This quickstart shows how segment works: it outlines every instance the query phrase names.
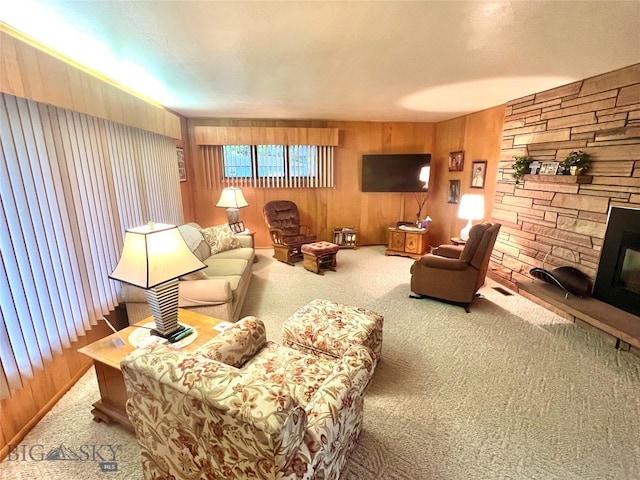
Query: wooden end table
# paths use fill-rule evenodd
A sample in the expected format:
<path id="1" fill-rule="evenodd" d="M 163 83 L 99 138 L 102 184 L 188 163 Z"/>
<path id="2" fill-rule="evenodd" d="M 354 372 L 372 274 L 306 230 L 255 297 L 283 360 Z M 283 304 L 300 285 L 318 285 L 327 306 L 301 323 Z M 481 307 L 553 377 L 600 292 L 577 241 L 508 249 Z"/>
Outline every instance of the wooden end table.
<path id="1" fill-rule="evenodd" d="M 429 244 L 429 228 L 423 229 L 419 229 L 413 228 L 408 230 L 399 228 L 388 227 L 388 247 L 385 252 L 385 255 L 394 255 L 410 257 L 415 259 L 419 259 L 425 254 Z"/>
<path id="2" fill-rule="evenodd" d="M 93 404 L 92 414 L 95 422 L 118 423 L 128 430 L 133 431 L 133 427 L 129 420 L 125 409 L 127 394 L 123 376 L 120 369 L 120 362 L 126 356 L 137 348 L 129 342 L 129 338 L 132 333 L 139 331 L 139 327 L 153 322 L 153 317 L 149 317 L 133 325 L 119 331 L 120 337 L 125 340 L 125 345 L 117 346 L 118 335 L 115 333 L 77 350 L 81 353 L 93 359 L 101 398 Z M 180 349 L 187 352 L 197 350 L 220 332 L 212 328 L 225 321 L 184 309 L 178 309 L 178 322 L 191 327 L 197 332 L 197 337 L 191 342 Z"/>

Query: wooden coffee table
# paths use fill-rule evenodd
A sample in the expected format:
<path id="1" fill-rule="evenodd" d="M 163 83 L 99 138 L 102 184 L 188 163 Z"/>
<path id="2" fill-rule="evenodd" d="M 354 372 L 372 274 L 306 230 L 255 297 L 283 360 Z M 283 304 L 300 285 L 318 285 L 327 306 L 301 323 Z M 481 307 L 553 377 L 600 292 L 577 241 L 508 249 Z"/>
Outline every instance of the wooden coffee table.
<path id="1" fill-rule="evenodd" d="M 130 326 L 118 332 L 121 338 L 126 342 L 118 347 L 118 337 L 115 333 L 82 348 L 77 351 L 93 359 L 101 397 L 93 406 L 92 413 L 95 421 L 109 424 L 115 422 L 133 432 L 133 428 L 126 413 L 125 407 L 127 396 L 123 375 L 120 370 L 120 362 L 128 354 L 136 349 L 129 341 L 131 334 L 140 337 L 140 327 Z M 225 321 L 183 309 L 179 309 L 178 318 L 179 323 L 192 327 L 197 335 L 193 341 L 187 337 L 176 345 L 188 343 L 180 349 L 187 352 L 196 350 L 220 332 L 213 327 Z M 146 325 L 153 322 L 153 317 L 149 317 L 134 325 Z"/>

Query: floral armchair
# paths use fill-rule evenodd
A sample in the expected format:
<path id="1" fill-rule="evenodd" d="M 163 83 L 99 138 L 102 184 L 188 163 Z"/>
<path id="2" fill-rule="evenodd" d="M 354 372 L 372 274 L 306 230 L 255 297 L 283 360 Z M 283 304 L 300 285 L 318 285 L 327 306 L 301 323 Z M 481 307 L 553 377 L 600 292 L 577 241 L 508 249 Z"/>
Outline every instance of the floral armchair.
<path id="1" fill-rule="evenodd" d="M 264 325 L 254 317 L 245 317 L 195 352 L 187 353 L 165 345 L 159 345 L 138 349 L 125 358 L 121 365 L 128 393 L 127 413 L 134 426 L 141 449 L 144 479 L 309 479 L 326 480 L 337 479 L 355 445 L 362 426 L 364 391 L 372 373 L 373 362 L 370 350 L 360 345 L 351 346 L 341 358 L 332 360 L 312 356 L 297 350 L 266 341 Z"/>

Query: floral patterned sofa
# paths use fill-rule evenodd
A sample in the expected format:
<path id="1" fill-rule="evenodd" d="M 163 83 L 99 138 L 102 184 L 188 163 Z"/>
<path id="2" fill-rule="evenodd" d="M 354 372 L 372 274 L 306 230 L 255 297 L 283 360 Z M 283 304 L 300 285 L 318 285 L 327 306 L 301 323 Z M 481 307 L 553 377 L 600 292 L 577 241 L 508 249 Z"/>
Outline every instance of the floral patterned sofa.
<path id="1" fill-rule="evenodd" d="M 245 317 L 195 352 L 187 353 L 166 345 L 158 345 L 137 349 L 125 358 L 121 365 L 128 393 L 127 413 L 134 426 L 141 451 L 145 479 L 173 478 L 178 479 L 338 479 L 361 431 L 363 415 L 364 391 L 373 370 L 373 359 L 369 348 L 354 344 L 338 359 L 321 358 L 292 348 L 267 342 L 263 323 L 254 317 Z"/>

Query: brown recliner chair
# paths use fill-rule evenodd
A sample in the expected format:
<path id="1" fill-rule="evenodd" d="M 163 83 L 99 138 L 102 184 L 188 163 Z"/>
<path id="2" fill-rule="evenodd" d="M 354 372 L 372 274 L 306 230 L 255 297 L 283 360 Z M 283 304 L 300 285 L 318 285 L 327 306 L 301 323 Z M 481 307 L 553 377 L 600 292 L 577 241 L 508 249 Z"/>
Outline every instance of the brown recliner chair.
<path id="1" fill-rule="evenodd" d="M 307 225 L 301 225 L 299 213 L 297 206 L 294 202 L 286 200 L 269 201 L 263 208 L 263 215 L 271 237 L 274 249 L 274 257 L 278 260 L 291 265 L 302 258 L 301 246 L 305 244 L 316 242 L 316 236 L 311 234 Z"/>
<path id="2" fill-rule="evenodd" d="M 478 290 L 484 284 L 490 258 L 501 224 L 482 223 L 472 227 L 466 245 L 462 248 L 451 245 L 444 245 L 437 248 L 432 254 L 428 254 L 415 261 L 411 268 L 411 291 L 419 295 L 411 298 L 420 298 L 429 297 L 460 305 L 467 311 Z"/>

